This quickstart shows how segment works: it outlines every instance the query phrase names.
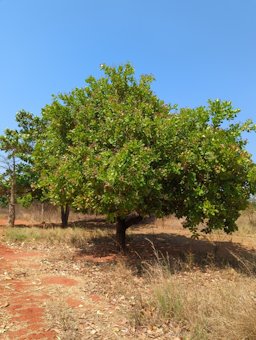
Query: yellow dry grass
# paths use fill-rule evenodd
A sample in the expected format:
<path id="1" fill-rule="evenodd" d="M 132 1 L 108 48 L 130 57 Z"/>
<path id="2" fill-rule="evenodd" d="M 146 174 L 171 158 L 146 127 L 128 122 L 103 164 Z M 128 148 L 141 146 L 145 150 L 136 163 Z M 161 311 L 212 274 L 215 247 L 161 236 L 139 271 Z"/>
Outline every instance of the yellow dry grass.
<path id="1" fill-rule="evenodd" d="M 256 314 L 256 284 L 255 277 L 250 277 L 242 275 L 231 268 L 220 270 L 216 268 L 211 268 L 204 272 L 195 267 L 189 271 L 179 272 L 172 274 L 168 271 L 166 266 L 156 262 L 156 265 L 148 267 L 148 284 L 152 293 L 148 296 L 142 294 L 141 299 L 134 312 L 134 318 L 138 328 L 149 327 L 162 328 L 166 333 L 172 329 L 172 335 L 187 339 L 195 339 L 199 340 L 204 339 L 256 339 L 256 326 L 255 322 Z"/>

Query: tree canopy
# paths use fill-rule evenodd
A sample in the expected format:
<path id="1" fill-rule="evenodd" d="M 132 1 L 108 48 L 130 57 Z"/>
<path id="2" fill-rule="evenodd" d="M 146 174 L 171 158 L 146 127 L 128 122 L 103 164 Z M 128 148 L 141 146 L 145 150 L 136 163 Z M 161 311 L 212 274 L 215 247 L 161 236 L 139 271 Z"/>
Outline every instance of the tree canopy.
<path id="1" fill-rule="evenodd" d="M 42 110 L 43 131 L 38 140 L 34 154 L 36 166 L 40 174 L 39 185 L 53 203 L 67 208 L 71 206 L 82 211 L 88 210 L 106 215 L 111 221 L 117 221 L 117 230 L 118 242 L 123 248 L 125 244 L 125 230 L 131 224 L 127 221 L 133 213 L 138 217 L 151 215 L 158 216 L 174 214 L 185 219 L 184 226 L 189 228 L 196 236 L 199 225 L 204 225 L 204 229 L 207 233 L 216 228 L 231 232 L 237 228 L 235 222 L 241 209 L 245 207 L 250 194 L 255 192 L 255 166 L 245 149 L 246 141 L 242 137 L 242 131 L 255 129 L 251 121 L 241 124 L 234 123 L 234 119 L 239 111 L 233 108 L 231 102 L 218 100 L 209 102 L 207 107 L 179 109 L 175 106 L 167 105 L 155 95 L 151 88 L 152 76 L 143 75 L 137 80 L 133 67 L 128 64 L 114 68 L 102 64 L 104 76 L 98 79 L 91 77 L 87 79 L 85 87 L 75 89 L 69 93 L 55 96 L 52 103 Z"/>

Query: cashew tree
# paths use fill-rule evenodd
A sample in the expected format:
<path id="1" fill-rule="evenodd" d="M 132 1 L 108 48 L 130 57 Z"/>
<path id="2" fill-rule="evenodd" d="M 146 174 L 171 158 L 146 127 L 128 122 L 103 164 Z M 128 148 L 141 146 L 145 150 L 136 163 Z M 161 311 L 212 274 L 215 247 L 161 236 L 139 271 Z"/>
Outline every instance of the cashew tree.
<path id="1" fill-rule="evenodd" d="M 117 245 L 124 251 L 126 229 L 133 224 L 141 221 L 143 217 L 151 215 L 160 217 L 172 214 L 185 219 L 184 226 L 190 229 L 195 236 L 201 231 L 209 232 L 216 228 L 231 232 L 237 228 L 235 222 L 241 210 L 244 209 L 251 194 L 255 192 L 255 166 L 245 148 L 246 142 L 242 136 L 243 131 L 252 131 L 255 127 L 251 121 L 240 124 L 233 122 L 240 110 L 233 108 L 230 102 L 218 100 L 208 102 L 207 106 L 179 109 L 175 106 L 168 105 L 158 98 L 152 89 L 153 76 L 147 75 L 136 77 L 133 67 L 129 64 L 116 67 L 101 66 L 104 75 L 99 78 L 89 77 L 84 87 L 75 89 L 69 93 L 54 97 L 53 103 L 43 110 L 43 118 L 46 122 L 46 129 L 37 147 L 37 163 L 41 164 L 40 180 L 52 201 L 61 205 L 67 204 L 83 211 L 87 209 L 96 213 L 105 214 L 109 220 L 116 222 Z"/>

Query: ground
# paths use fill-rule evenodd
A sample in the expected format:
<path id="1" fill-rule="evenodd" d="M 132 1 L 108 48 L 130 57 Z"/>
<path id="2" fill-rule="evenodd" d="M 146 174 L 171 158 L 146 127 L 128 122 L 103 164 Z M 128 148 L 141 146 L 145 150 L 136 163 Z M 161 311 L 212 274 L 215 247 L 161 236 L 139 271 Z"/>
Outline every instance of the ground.
<path id="1" fill-rule="evenodd" d="M 140 305 L 140 312 L 146 308 L 141 305 L 152 293 L 151 286 L 141 273 L 145 268 L 145 263 L 149 263 L 161 254 L 165 254 L 170 262 L 185 261 L 190 268 L 176 271 L 177 279 L 190 286 L 194 285 L 195 271 L 205 285 L 207 281 L 220 283 L 243 280 L 236 273 L 237 268 L 241 269 L 240 259 L 249 259 L 255 255 L 255 237 L 240 238 L 236 236 L 222 237 L 219 241 L 216 235 L 214 241 L 209 239 L 193 240 L 188 237 L 188 233 L 173 222 L 171 233 L 167 224 L 142 226 L 131 231 L 128 238 L 128 252 L 125 257 L 117 254 L 113 238 L 107 236 L 95 237 L 79 248 L 68 244 L 45 245 L 44 243 L 16 243 L 4 240 L 0 244 L 0 339 L 104 339 L 156 339 L 182 339 L 182 330 L 179 322 L 169 322 L 163 325 L 156 322 L 152 325 L 144 324 L 139 320 L 136 324 L 135 312 Z M 214 260 L 215 269 L 210 273 L 207 260 L 210 255 Z M 229 263 L 229 270 L 222 276 L 225 261 Z M 22 226 L 26 221 L 18 221 Z M 5 232 L 4 227 L 0 231 Z"/>
<path id="2" fill-rule="evenodd" d="M 72 261 L 73 251 L 67 248 L 63 251 L 51 249 L 51 252 L 34 250 L 26 251 L 1 244 L 0 249 L 0 275 L 1 305 L 2 319 L 0 323 L 0 339 L 56 339 L 60 332 L 58 328 L 66 330 L 66 339 L 70 339 L 79 332 L 79 321 L 86 328 L 87 338 L 97 338 L 97 327 L 91 318 L 94 312 L 98 319 L 104 319 L 103 313 L 110 312 L 116 308 L 115 302 L 107 302 L 102 294 L 95 288 L 99 283 L 103 274 L 97 264 L 113 260 L 110 256 L 106 258 L 94 258 L 88 268 L 80 258 Z M 78 310 L 79 320 L 75 317 L 77 308 Z"/>

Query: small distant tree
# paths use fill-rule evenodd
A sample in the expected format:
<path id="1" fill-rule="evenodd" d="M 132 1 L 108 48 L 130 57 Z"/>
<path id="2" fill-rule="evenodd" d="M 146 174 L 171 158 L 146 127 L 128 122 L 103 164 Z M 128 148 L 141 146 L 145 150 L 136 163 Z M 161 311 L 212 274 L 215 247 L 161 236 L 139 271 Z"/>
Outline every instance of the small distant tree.
<path id="1" fill-rule="evenodd" d="M 0 179 L 0 206 L 3 207 L 7 207 L 8 205 L 10 193 L 10 185 L 9 176 L 11 172 L 11 168 L 10 170 L 11 165 L 9 161 L 6 157 L 1 155 L 0 160 L 0 172 L 1 170 Z"/>
<path id="2" fill-rule="evenodd" d="M 0 180 L 0 184 L 2 196 L 1 202 L 3 203 L 8 202 L 9 209 L 8 218 L 8 226 L 14 226 L 15 222 L 15 205 L 18 199 L 21 204 L 28 205 L 33 200 L 33 191 L 32 184 L 35 180 L 37 176 L 33 171 L 32 160 L 32 153 L 35 142 L 35 137 L 39 132 L 40 120 L 38 117 L 34 117 L 31 113 L 21 110 L 16 114 L 16 120 L 18 127 L 16 130 L 6 129 L 3 135 L 0 136 L 0 150 L 4 152 L 4 155 L 1 159 L 1 164 L 2 172 Z M 35 196 L 39 192 L 34 192 Z"/>

